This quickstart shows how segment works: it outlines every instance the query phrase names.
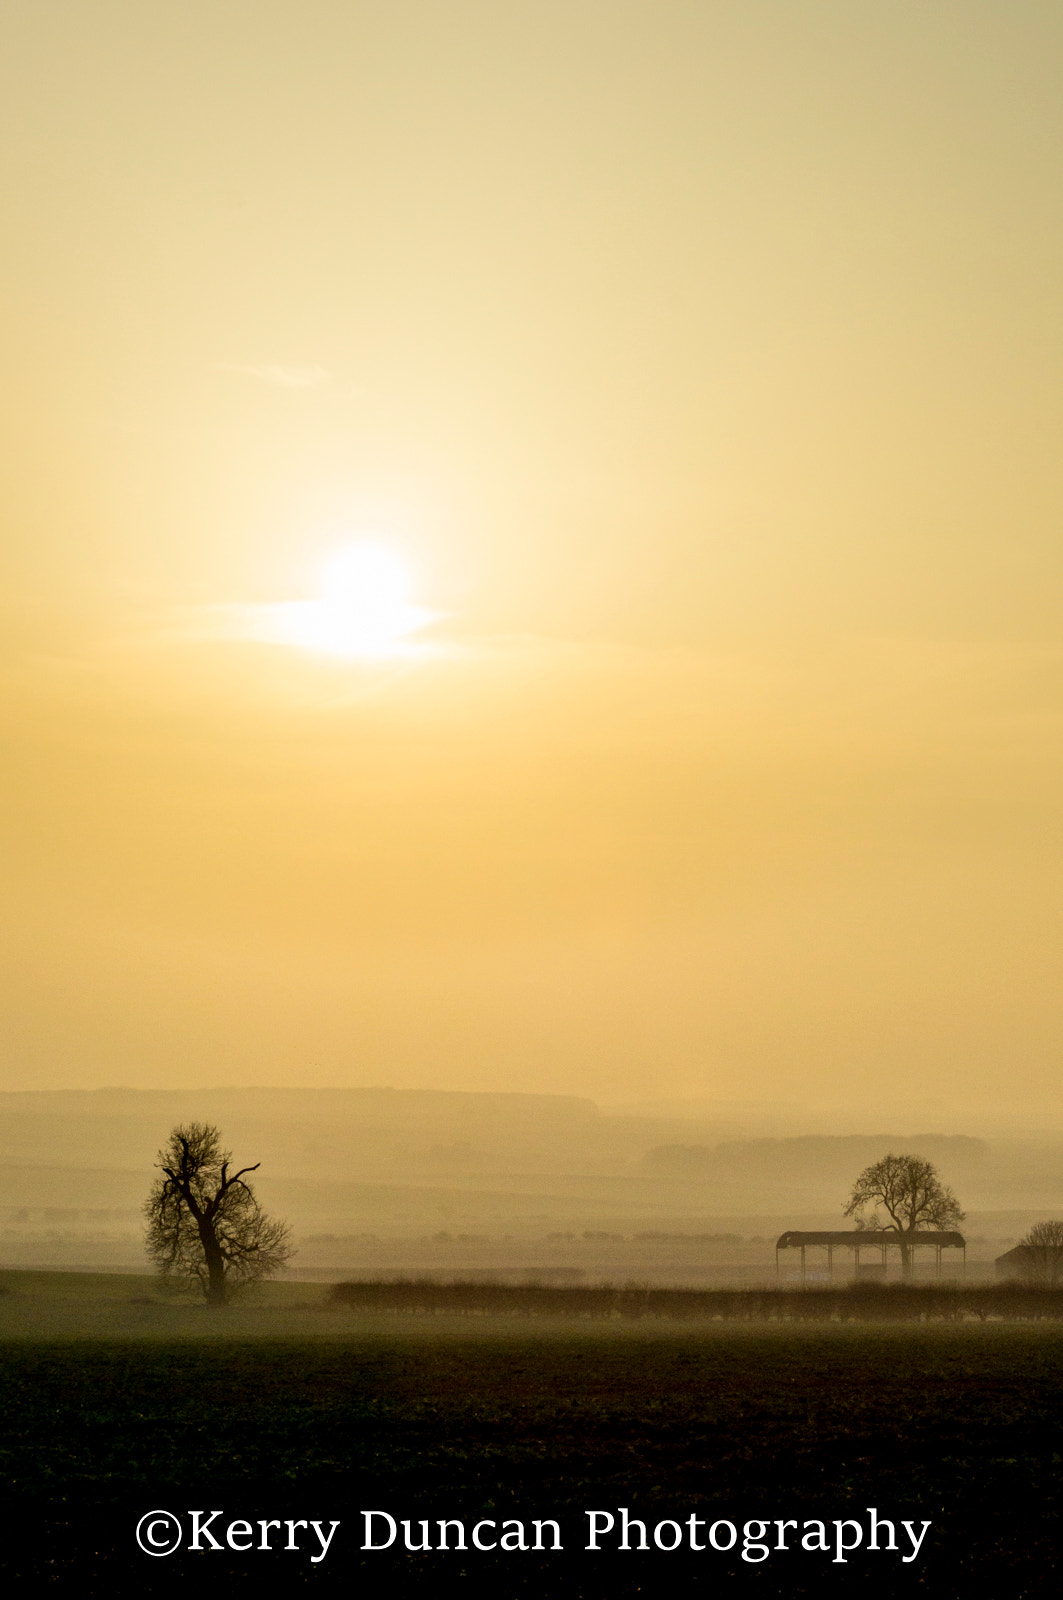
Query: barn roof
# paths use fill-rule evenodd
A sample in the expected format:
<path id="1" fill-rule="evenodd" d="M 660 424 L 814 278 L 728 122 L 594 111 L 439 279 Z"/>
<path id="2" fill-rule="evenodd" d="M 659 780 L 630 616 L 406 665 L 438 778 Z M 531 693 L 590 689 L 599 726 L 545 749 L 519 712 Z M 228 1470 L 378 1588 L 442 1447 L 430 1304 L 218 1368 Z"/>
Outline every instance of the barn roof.
<path id="1" fill-rule="evenodd" d="M 1025 1265 L 1030 1264 L 1032 1255 L 1031 1247 L 1024 1243 L 1019 1243 L 995 1259 L 995 1266 L 1004 1263 L 1013 1263 L 1017 1265 Z"/>
<path id="2" fill-rule="evenodd" d="M 834 1246 L 854 1248 L 865 1246 L 880 1246 L 898 1243 L 901 1237 L 896 1230 L 865 1230 L 855 1230 L 806 1232 L 795 1230 L 786 1231 L 778 1239 L 775 1249 L 796 1248 L 804 1246 Z M 919 1230 L 904 1236 L 910 1244 L 965 1248 L 966 1241 L 960 1233 L 953 1231 Z"/>

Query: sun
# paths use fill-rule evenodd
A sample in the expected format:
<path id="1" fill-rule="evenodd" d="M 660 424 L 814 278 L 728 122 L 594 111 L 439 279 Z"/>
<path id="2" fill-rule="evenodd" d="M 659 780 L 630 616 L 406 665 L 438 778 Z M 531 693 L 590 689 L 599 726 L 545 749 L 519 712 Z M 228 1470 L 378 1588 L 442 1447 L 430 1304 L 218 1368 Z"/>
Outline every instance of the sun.
<path id="1" fill-rule="evenodd" d="M 407 563 L 393 549 L 371 541 L 361 541 L 336 550 L 321 570 L 319 599 L 291 603 L 284 607 L 284 631 L 290 643 L 333 656 L 378 658 L 408 654 L 417 647 L 412 637 L 430 621 L 435 614 L 411 603 L 412 577 Z"/>

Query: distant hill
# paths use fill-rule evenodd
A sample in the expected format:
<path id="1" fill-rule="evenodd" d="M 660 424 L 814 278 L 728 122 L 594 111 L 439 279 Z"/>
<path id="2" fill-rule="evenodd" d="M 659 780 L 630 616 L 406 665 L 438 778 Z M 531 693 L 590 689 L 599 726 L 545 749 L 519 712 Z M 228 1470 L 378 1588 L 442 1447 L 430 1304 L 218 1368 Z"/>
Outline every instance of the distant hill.
<path id="1" fill-rule="evenodd" d="M 657 1146 L 646 1153 L 646 1170 L 694 1179 L 738 1177 L 774 1181 L 781 1172 L 791 1182 L 795 1177 L 852 1183 L 858 1171 L 890 1152 L 915 1152 L 939 1167 L 967 1178 L 981 1175 L 991 1151 L 986 1140 L 961 1135 L 886 1132 L 872 1135 L 805 1135 L 783 1138 L 763 1138 L 725 1141 L 715 1145 L 675 1144 Z"/>
<path id="2" fill-rule="evenodd" d="M 104 1226 L 103 1212 L 124 1212 L 128 1228 L 136 1228 L 158 1150 L 176 1122 L 215 1121 L 238 1162 L 261 1163 L 258 1181 L 264 1203 L 288 1217 L 297 1229 L 315 1233 L 473 1231 L 501 1236 L 510 1231 L 610 1229 L 713 1230 L 735 1217 L 776 1218 L 780 1230 L 814 1214 L 822 1226 L 843 1225 L 842 1209 L 858 1172 L 890 1151 L 913 1151 L 932 1161 L 968 1212 L 1013 1209 L 1063 1216 L 1063 1146 L 1032 1147 L 937 1132 L 734 1138 L 707 1121 L 670 1116 L 611 1115 L 581 1096 L 362 1088 L 223 1088 L 20 1092 L 0 1094 L 0 1227 L 64 1227 L 75 1212 L 78 1227 Z"/>

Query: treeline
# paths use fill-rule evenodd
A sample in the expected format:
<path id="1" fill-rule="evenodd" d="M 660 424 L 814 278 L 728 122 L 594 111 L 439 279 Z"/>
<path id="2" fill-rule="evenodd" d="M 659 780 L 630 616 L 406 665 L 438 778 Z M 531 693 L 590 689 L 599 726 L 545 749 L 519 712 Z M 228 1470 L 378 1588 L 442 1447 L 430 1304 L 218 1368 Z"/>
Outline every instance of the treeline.
<path id="1" fill-rule="evenodd" d="M 554 1316 L 597 1320 L 657 1318 L 677 1320 L 773 1321 L 780 1322 L 877 1320 L 915 1322 L 997 1318 L 1025 1320 L 1063 1319 L 1063 1286 L 1043 1287 L 1011 1282 L 990 1285 L 861 1283 L 834 1287 L 735 1289 L 700 1289 L 492 1283 L 466 1280 L 449 1283 L 421 1280 L 340 1282 L 330 1288 L 329 1304 L 338 1309 L 435 1314 Z"/>

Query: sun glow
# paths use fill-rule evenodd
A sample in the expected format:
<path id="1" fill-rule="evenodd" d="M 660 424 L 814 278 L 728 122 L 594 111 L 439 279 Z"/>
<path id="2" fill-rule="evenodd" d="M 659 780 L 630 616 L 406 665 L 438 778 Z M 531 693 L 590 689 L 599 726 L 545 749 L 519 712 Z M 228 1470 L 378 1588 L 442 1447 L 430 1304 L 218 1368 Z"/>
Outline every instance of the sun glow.
<path id="1" fill-rule="evenodd" d="M 405 562 L 392 550 L 371 542 L 360 542 L 337 551 L 322 569 L 321 594 L 317 600 L 291 603 L 283 607 L 283 632 L 289 643 L 336 656 L 380 658 L 407 654 L 417 648 L 411 637 L 435 618 L 433 613 L 411 603 L 411 574 Z"/>

